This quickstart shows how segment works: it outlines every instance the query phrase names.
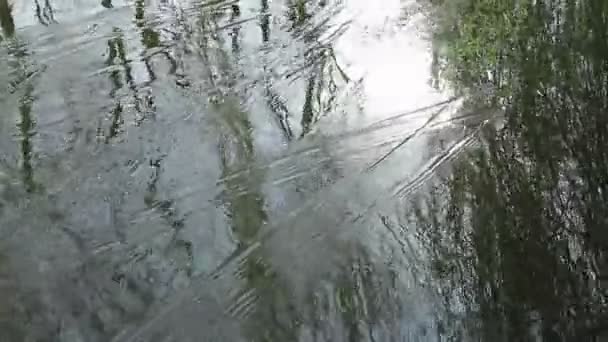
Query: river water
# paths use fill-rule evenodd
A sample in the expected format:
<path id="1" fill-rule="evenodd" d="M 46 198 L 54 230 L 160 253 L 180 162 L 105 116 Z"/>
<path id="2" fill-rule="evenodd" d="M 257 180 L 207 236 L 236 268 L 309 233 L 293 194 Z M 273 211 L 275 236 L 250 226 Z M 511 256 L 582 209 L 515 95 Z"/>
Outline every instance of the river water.
<path id="1" fill-rule="evenodd" d="M 44 0 L 0 2 L 3 38 L 0 44 L 0 283 L 0 338 L 7 341 L 414 341 L 478 340 L 472 328 L 479 325 L 463 295 L 451 294 L 446 306 L 446 284 L 433 278 L 434 255 L 411 212 L 419 212 L 413 198 L 431 191 L 431 181 L 450 174 L 449 166 L 463 151 L 478 145 L 479 123 L 492 116 L 485 112 L 460 116 L 463 101 L 433 76 L 433 52 L 427 8 L 412 0 L 318 0 L 314 1 L 280 0 L 201 1 L 179 0 Z"/>

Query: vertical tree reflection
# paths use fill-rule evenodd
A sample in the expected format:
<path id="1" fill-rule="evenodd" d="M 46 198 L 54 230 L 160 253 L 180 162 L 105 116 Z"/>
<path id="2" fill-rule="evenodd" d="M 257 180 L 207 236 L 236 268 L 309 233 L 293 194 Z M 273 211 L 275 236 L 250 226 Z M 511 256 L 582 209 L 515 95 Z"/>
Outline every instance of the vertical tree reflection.
<path id="1" fill-rule="evenodd" d="M 253 131 L 248 112 L 242 107 L 238 90 L 225 86 L 231 84 L 237 72 L 224 48 L 224 42 L 221 35 L 214 32 L 218 25 L 216 21 L 223 19 L 222 14 L 230 14 L 229 20 L 235 21 L 240 13 L 240 8 L 219 6 L 219 9 L 209 8 L 204 10 L 199 18 L 201 32 L 202 36 L 195 37 L 200 44 L 200 55 L 208 69 L 209 76 L 207 81 L 214 95 L 210 102 L 210 108 L 218 120 L 218 148 L 224 189 L 221 197 L 232 232 L 238 243 L 237 249 L 241 251 L 250 248 L 260 236 L 268 219 L 266 211 L 264 194 L 261 188 L 263 174 L 259 173 L 253 166 L 256 162 Z M 293 341 L 294 330 L 289 317 L 285 323 L 282 315 L 288 312 L 289 296 L 260 250 L 255 250 L 239 266 L 237 274 L 243 282 L 242 289 L 235 294 L 227 311 L 242 320 L 244 332 L 248 339 L 254 341 Z M 238 52 L 238 32 L 232 31 L 231 47 Z"/>
<path id="2" fill-rule="evenodd" d="M 32 161 L 32 142 L 31 140 L 34 135 L 35 123 L 32 117 L 32 109 L 33 99 L 32 95 L 33 89 L 33 85 L 28 83 L 25 87 L 24 93 L 20 100 L 19 105 L 20 121 L 18 125 L 21 137 L 22 167 L 23 181 L 27 191 L 30 192 L 34 191 L 36 185 L 34 181 Z"/>
<path id="3" fill-rule="evenodd" d="M 155 30 L 145 23 L 145 5 L 144 0 L 137 0 L 135 3 L 135 22 L 137 27 L 140 31 L 141 37 L 141 42 L 145 49 L 143 53 L 143 61 L 148 72 L 149 82 L 153 82 L 156 78 L 154 71 L 151 64 L 150 57 L 146 55 L 146 51 L 160 46 L 160 35 Z"/>
<path id="4" fill-rule="evenodd" d="M 37 19 L 40 24 L 47 26 L 50 24 L 57 23 L 54 16 L 54 11 L 49 1 L 50 0 L 44 0 L 44 5 L 45 6 L 41 7 L 39 0 L 34 0 L 35 10 L 35 14 Z"/>
<path id="5" fill-rule="evenodd" d="M 232 51 L 233 55 L 238 56 L 240 49 L 239 39 L 240 31 L 240 25 L 235 25 L 232 29 L 231 34 L 230 32 L 231 38 L 231 43 Z M 235 22 L 239 18 L 241 14 L 240 5 L 238 4 L 231 4 L 231 22 Z"/>
<path id="6" fill-rule="evenodd" d="M 32 109 L 34 101 L 34 83 L 37 78 L 38 70 L 32 64 L 29 59 L 29 53 L 24 45 L 17 39 L 16 39 L 6 46 L 6 51 L 9 63 L 11 79 L 7 83 L 10 92 L 19 94 L 18 111 L 18 119 L 17 128 L 20 141 L 22 181 L 27 192 L 32 192 L 36 190 L 37 185 L 34 179 L 33 144 L 32 140 L 36 133 L 35 131 L 36 125 L 35 120 L 32 114 Z M 4 35 L 8 38 L 14 37 L 15 31 L 15 25 L 12 13 L 12 6 L 5 0 L 0 0 L 0 22 Z"/>
<path id="7" fill-rule="evenodd" d="M 420 231 L 432 250 L 434 270 L 448 305 L 454 314 L 456 298 L 465 303 L 467 318 L 481 321 L 481 326 L 468 325 L 481 340 L 532 341 L 537 336 L 549 341 L 587 340 L 598 341 L 608 336 L 605 277 L 608 264 L 605 260 L 608 244 L 607 224 L 608 158 L 608 120 L 605 114 L 608 109 L 608 65 L 603 57 L 608 50 L 608 4 L 600 0 L 582 2 L 546 0 L 528 3 L 481 1 L 475 7 L 444 2 L 440 10 L 450 9 L 442 17 L 440 42 L 448 47 L 444 58 L 449 76 L 457 85 L 492 95 L 483 102 L 505 105 L 506 120 L 500 129 L 487 127 L 481 137 L 484 145 L 458 162 L 452 176 L 439 186 L 417 211 Z M 453 27 L 455 19 L 462 24 Z"/>
<path id="8" fill-rule="evenodd" d="M 260 19 L 260 25 L 262 32 L 262 40 L 265 44 L 269 41 L 270 37 L 270 19 L 269 4 L 268 0 L 261 0 Z"/>
<path id="9" fill-rule="evenodd" d="M 110 79 L 112 86 L 109 96 L 115 101 L 115 104 L 111 111 L 111 122 L 109 131 L 106 137 L 106 143 L 110 142 L 110 140 L 118 135 L 124 122 L 123 115 L 123 108 L 119 98 L 117 98 L 117 93 L 123 86 L 120 69 L 115 67 L 110 73 Z M 125 68 L 125 72 L 130 76 L 130 67 L 126 58 L 125 52 L 125 48 L 121 30 L 117 28 L 114 28 L 114 32 L 117 36 L 108 41 L 108 57 L 105 63 L 109 66 L 123 65 Z"/>
<path id="10" fill-rule="evenodd" d="M 9 38 L 13 36 L 15 31 L 15 25 L 14 20 L 12 14 L 12 5 L 6 0 L 0 0 L 0 23 L 3 32 L 6 37 Z"/>
<path id="11" fill-rule="evenodd" d="M 289 2 L 287 17 L 291 23 L 291 31 L 295 39 L 300 39 L 306 46 L 308 50 L 304 53 L 302 66 L 287 75 L 292 80 L 305 78 L 306 82 L 304 97 L 305 101 L 302 110 L 301 123 L 301 136 L 307 135 L 313 125 L 324 114 L 334 109 L 338 87 L 341 82 L 347 83 L 351 81 L 337 63 L 332 45 L 334 39 L 338 38 L 344 27 L 338 27 L 337 31 L 329 35 L 329 40 L 321 40 L 321 36 L 332 30 L 336 30 L 330 23 L 332 11 L 325 2 L 317 1 L 295 0 Z M 316 16 L 312 14 L 310 8 L 321 10 Z"/>

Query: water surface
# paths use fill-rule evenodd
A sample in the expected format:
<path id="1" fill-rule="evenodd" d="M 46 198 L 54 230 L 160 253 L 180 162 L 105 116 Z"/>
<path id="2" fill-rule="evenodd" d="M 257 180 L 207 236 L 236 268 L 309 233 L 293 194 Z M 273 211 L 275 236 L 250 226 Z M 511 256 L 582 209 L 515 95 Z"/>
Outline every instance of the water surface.
<path id="1" fill-rule="evenodd" d="M 11 341 L 382 341 L 563 340 L 601 336 L 603 311 L 601 280 L 605 182 L 603 143 L 606 121 L 592 107 L 584 124 L 572 104 L 586 103 L 575 96 L 562 104 L 570 115 L 552 116 L 530 105 L 530 94 L 540 89 L 562 101 L 558 90 L 604 89 L 601 67 L 580 81 L 567 71 L 569 87 L 560 88 L 557 78 L 537 76 L 552 63 L 524 54 L 493 73 L 511 71 L 513 84 L 537 84 L 529 89 L 473 79 L 475 69 L 469 65 L 449 64 L 469 72 L 467 82 L 442 82 L 451 75 L 438 56 L 453 49 L 435 31 L 440 22 L 429 4 L 407 0 L 363 1 L 243 0 L 239 1 L 137 0 L 36 0 L 32 3 L 0 0 L 0 80 L 0 289 L 0 338 Z M 553 56 L 561 47 L 548 38 L 534 56 Z M 570 209 L 554 205 L 565 193 L 573 194 Z M 557 58 L 563 70 L 579 61 Z M 593 103 L 601 107 L 603 93 L 596 91 Z M 566 234 L 577 229 L 589 239 Z"/>

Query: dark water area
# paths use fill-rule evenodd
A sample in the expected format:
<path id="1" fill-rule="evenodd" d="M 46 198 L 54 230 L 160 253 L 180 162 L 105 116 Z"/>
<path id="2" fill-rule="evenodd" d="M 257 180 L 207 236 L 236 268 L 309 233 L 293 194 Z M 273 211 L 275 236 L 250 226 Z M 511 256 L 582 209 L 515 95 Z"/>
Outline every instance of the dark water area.
<path id="1" fill-rule="evenodd" d="M 312 0 L 41 0 L 0 2 L 0 341 L 165 341 L 605 341 L 608 337 L 606 282 L 608 243 L 608 118 L 608 3 L 599 0 L 518 2 L 514 1 Z"/>

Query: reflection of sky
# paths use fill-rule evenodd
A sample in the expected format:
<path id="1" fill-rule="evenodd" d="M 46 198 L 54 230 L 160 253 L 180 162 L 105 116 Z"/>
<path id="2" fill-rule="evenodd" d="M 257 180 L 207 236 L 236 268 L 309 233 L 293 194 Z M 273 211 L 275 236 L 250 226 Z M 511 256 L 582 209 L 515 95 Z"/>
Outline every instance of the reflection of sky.
<path id="1" fill-rule="evenodd" d="M 363 0 L 348 1 L 343 15 L 353 19 L 353 23 L 347 32 L 336 44 L 337 53 L 344 62 L 349 65 L 348 69 L 351 73 L 363 76 L 368 118 L 371 122 L 399 113 L 413 110 L 445 100 L 447 96 L 430 87 L 431 42 L 425 37 L 426 24 L 423 13 L 419 13 L 403 19 L 403 8 L 408 5 L 400 0 L 391 0 L 379 2 L 371 2 Z"/>
<path id="2" fill-rule="evenodd" d="M 350 140 L 344 144 L 362 146 L 371 152 L 361 157 L 363 164 L 370 164 L 415 131 L 425 125 L 439 107 L 395 118 L 399 114 L 413 111 L 439 103 L 448 99 L 452 95 L 437 90 L 431 86 L 431 69 L 432 53 L 425 15 L 417 9 L 415 1 L 390 0 L 379 2 L 372 2 L 364 0 L 353 0 L 345 2 L 345 9 L 335 21 L 353 20 L 348 29 L 334 45 L 337 58 L 352 79 L 362 79 L 361 93 L 350 97 L 362 102 L 363 115 L 346 115 L 343 120 L 347 122 L 347 131 L 351 132 L 366 128 L 370 131 Z M 418 137 L 410 141 L 396 152 L 383 165 L 384 171 L 375 177 L 377 181 L 382 180 L 390 184 L 398 178 L 402 179 L 409 173 L 417 173 L 424 162 L 423 155 L 428 156 L 429 143 L 422 130 Z M 435 117 L 433 121 L 442 121 L 447 119 L 456 108 L 456 104 Z"/>

